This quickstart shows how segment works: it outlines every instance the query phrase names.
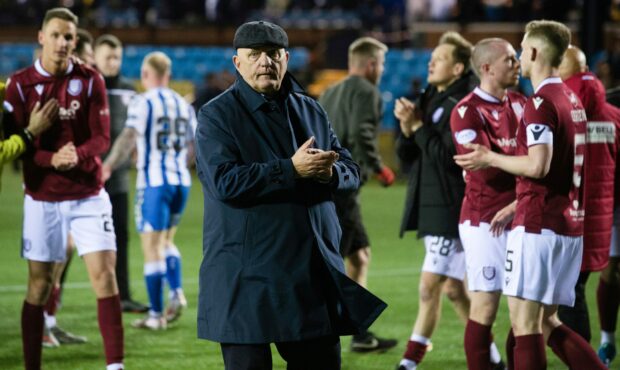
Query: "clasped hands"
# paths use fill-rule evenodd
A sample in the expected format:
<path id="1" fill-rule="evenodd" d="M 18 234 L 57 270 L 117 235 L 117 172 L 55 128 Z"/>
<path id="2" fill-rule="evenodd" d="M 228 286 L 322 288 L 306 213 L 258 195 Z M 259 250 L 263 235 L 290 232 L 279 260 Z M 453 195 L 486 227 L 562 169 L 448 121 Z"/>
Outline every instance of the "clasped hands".
<path id="1" fill-rule="evenodd" d="M 325 151 L 312 147 L 315 141 L 314 137 L 310 137 L 305 143 L 301 145 L 291 159 L 298 178 L 308 178 L 315 179 L 320 182 L 325 183 L 330 182 L 332 175 L 332 168 L 334 164 L 339 158 L 338 152 L 330 151 Z"/>
<path id="2" fill-rule="evenodd" d="M 52 156 L 51 163 L 53 167 L 57 170 L 62 171 L 67 171 L 75 167 L 78 163 L 78 158 L 77 151 L 75 146 L 72 142 L 68 142 L 55 153 Z"/>

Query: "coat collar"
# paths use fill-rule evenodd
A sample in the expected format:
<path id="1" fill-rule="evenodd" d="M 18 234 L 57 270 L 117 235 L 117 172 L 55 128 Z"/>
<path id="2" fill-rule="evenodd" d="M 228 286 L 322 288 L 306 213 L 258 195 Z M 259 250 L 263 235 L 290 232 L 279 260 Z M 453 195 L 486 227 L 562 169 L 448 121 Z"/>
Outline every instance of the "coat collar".
<path id="1" fill-rule="evenodd" d="M 256 91 L 243 79 L 241 75 L 237 72 L 237 76 L 234 85 L 234 89 L 236 90 L 246 106 L 253 112 L 260 108 L 268 102 L 267 98 L 262 94 Z M 287 71 L 282 82 L 281 88 L 278 92 L 277 96 L 285 102 L 292 93 L 300 93 L 305 95 L 306 93 L 300 83 Z"/>

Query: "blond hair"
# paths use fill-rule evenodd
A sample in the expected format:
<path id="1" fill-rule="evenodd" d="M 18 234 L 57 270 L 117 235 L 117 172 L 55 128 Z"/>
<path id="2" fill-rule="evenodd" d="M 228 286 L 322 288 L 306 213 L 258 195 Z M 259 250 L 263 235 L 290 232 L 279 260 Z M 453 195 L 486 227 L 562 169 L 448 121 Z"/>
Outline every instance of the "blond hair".
<path id="1" fill-rule="evenodd" d="M 371 37 L 362 37 L 355 40 L 349 47 L 348 52 L 349 64 L 357 67 L 361 67 L 368 60 L 372 58 L 377 58 L 378 54 L 387 52 L 388 48 L 385 44 Z"/>
<path id="2" fill-rule="evenodd" d="M 155 51 L 146 55 L 143 61 L 143 65 L 147 65 L 154 70 L 158 77 L 164 77 L 165 75 L 170 73 L 172 64 L 171 59 L 164 53 L 159 51 Z"/>
<path id="3" fill-rule="evenodd" d="M 441 36 L 439 41 L 439 45 L 443 45 L 445 44 L 454 46 L 454 49 L 452 53 L 452 57 L 455 63 L 460 63 L 464 65 L 463 74 L 467 72 L 471 65 L 470 61 L 473 47 L 472 44 L 458 33 L 453 31 L 448 31 Z"/>
<path id="4" fill-rule="evenodd" d="M 563 56 L 571 41 L 571 32 L 566 26 L 558 22 L 546 20 L 536 20 L 528 23 L 525 28 L 525 38 L 530 38 L 538 40 L 544 44 L 545 48 L 539 51 L 549 63 L 553 67 L 558 67 L 561 63 Z"/>
<path id="5" fill-rule="evenodd" d="M 50 20 L 55 19 L 55 18 L 60 19 L 74 23 L 77 27 L 78 23 L 78 17 L 68 9 L 63 7 L 58 7 L 50 9 L 46 12 L 42 24 L 42 28 L 44 28 Z"/>

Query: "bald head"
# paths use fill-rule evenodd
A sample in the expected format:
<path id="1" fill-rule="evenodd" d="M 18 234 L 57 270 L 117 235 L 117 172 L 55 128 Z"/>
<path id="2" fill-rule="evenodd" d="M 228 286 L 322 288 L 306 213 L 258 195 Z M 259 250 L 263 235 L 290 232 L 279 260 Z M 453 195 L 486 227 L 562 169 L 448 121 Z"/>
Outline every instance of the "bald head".
<path id="1" fill-rule="evenodd" d="M 500 38 L 487 38 L 478 42 L 474 47 L 471 59 L 474 70 L 478 77 L 482 77 L 482 69 L 485 64 L 490 64 L 502 55 L 510 45 L 508 42 Z"/>
<path id="2" fill-rule="evenodd" d="M 560 77 L 565 80 L 578 73 L 588 72 L 588 69 L 586 57 L 582 50 L 575 46 L 570 45 L 564 54 L 562 62 L 559 67 Z"/>

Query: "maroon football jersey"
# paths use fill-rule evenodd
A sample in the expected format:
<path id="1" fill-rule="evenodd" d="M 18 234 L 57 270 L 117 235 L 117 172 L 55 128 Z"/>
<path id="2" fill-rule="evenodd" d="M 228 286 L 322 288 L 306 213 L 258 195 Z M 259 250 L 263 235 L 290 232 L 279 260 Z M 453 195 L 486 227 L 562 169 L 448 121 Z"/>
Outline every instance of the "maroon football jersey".
<path id="1" fill-rule="evenodd" d="M 98 72 L 83 64 L 70 63 L 65 74 L 61 76 L 53 76 L 43 69 L 41 62 L 37 60 L 34 65 L 19 71 L 12 76 L 7 83 L 6 96 L 7 109 L 11 111 L 18 127 L 24 127 L 28 125 L 30 113 L 36 102 L 40 102 L 41 106 L 51 98 L 56 98 L 60 106 L 58 118 L 49 129 L 34 141 L 35 152 L 24 157 L 24 180 L 27 193 L 37 200 L 51 201 L 74 200 L 97 194 L 102 187 L 100 155 L 108 149 L 110 143 L 109 132 L 109 112 L 104 80 Z M 79 159 L 77 166 L 69 171 L 58 171 L 51 166 L 52 155 L 69 141 L 74 143 Z"/>
<path id="2" fill-rule="evenodd" d="M 513 92 L 508 92 L 507 96 L 501 101 L 478 87 L 462 99 L 452 111 L 450 120 L 454 143 L 458 154 L 463 154 L 471 151 L 462 146 L 467 143 L 474 143 L 486 146 L 495 152 L 507 155 L 514 155 L 517 146 L 516 139 L 517 128 L 521 117 L 526 99 L 523 95 Z M 496 168 L 488 168 L 475 171 L 465 171 L 465 194 L 461 210 L 460 222 L 470 221 L 471 225 L 478 226 L 480 222 L 490 223 L 496 213 L 515 199 L 515 180 L 514 176 Z"/>
<path id="3" fill-rule="evenodd" d="M 517 177 L 517 207 L 513 226 L 524 226 L 526 233 L 540 233 L 542 229 L 549 229 L 560 235 L 573 236 L 582 236 L 584 215 L 583 204 L 583 187 L 586 133 L 586 114 L 578 97 L 557 76 L 544 80 L 533 95 L 526 101 L 522 120 L 517 133 L 517 155 L 527 155 L 529 146 L 541 144 L 552 144 L 553 150 L 549 173 L 544 178 L 538 179 Z"/>

